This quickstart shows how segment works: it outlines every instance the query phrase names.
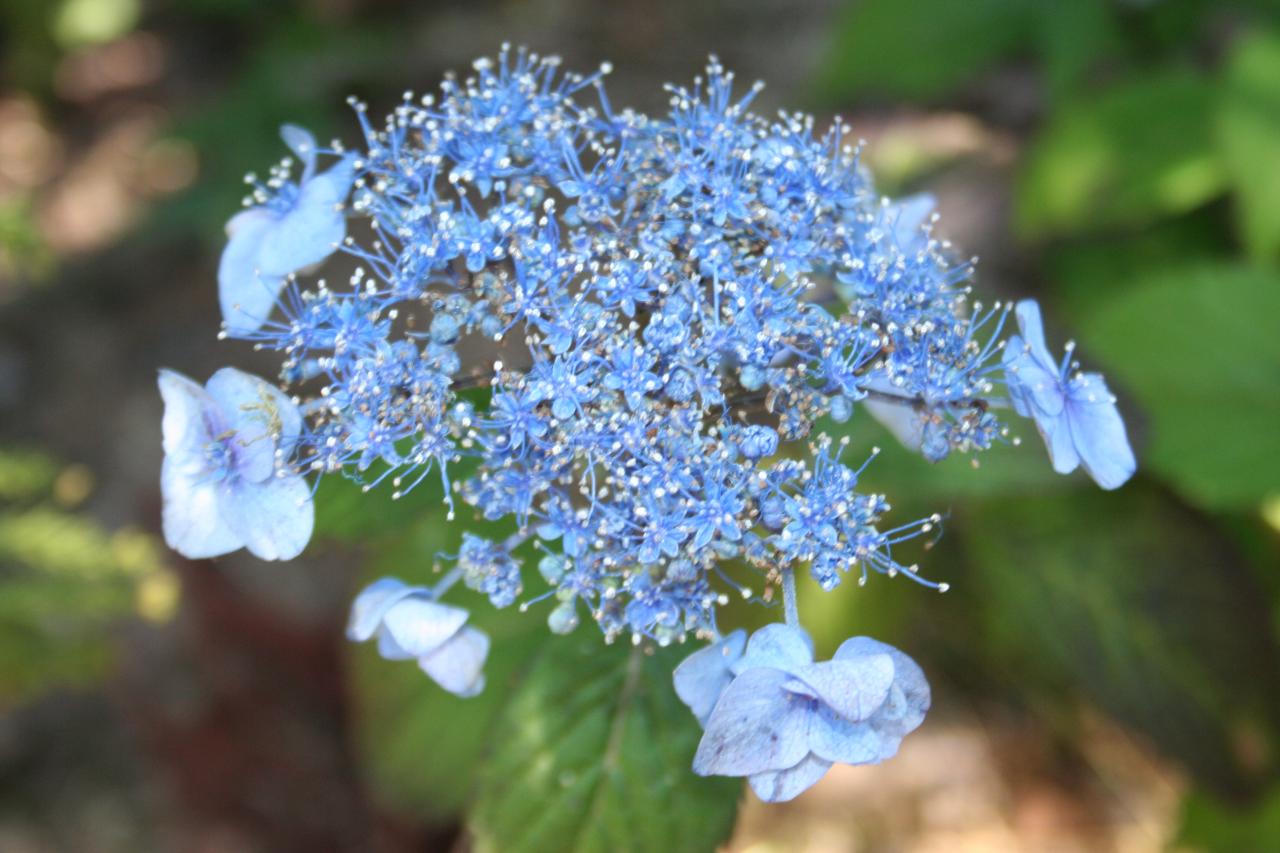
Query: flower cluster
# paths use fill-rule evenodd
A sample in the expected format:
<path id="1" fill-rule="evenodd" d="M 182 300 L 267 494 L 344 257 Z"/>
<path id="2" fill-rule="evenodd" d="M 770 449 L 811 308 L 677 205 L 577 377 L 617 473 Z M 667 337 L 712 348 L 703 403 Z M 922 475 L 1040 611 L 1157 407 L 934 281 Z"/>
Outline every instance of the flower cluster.
<path id="1" fill-rule="evenodd" d="M 363 139 L 355 151 L 287 126 L 282 134 L 303 167 L 286 158 L 254 185 L 245 210 L 232 219 L 218 277 L 225 334 L 280 354 L 282 387 L 249 400 L 210 388 L 210 403 L 197 401 L 191 383 L 165 374 L 166 473 L 166 508 L 169 543 L 190 556 L 210 556 L 246 544 L 262 557 L 292 557 L 306 541 L 299 523 L 270 548 L 253 529 L 260 504 L 311 514 L 301 475 L 340 474 L 401 497 L 434 474 L 453 517 L 457 497 L 486 519 L 509 521 L 513 533 L 497 542 L 466 533 L 452 576 L 504 608 L 536 586 L 523 608 L 550 596 L 549 627 L 565 633 L 589 616 L 610 640 L 669 642 L 719 637 L 715 615 L 730 593 L 772 602 L 782 590 L 794 640 L 794 573 L 808 570 L 824 590 L 873 571 L 940 588 L 894 558 L 894 545 L 937 527 L 939 516 L 888 526 L 886 496 L 858 490 L 864 461 L 843 459 L 844 444 L 814 429 L 821 420 L 846 423 L 860 405 L 932 461 L 1008 440 L 996 413 L 1007 399 L 1044 432 L 1059 471 L 1082 463 L 1106 487 L 1118 486 L 1133 470 L 1124 431 L 1100 376 L 1070 377 L 1047 359 L 1030 307 L 1019 311 L 1025 340 L 1006 349 L 999 336 L 1010 307 L 969 303 L 971 264 L 933 236 L 933 201 L 923 195 L 893 203 L 877 195 L 840 120 L 819 133 L 811 116 L 784 113 L 771 121 L 748 111 L 759 84 L 735 95 L 732 75 L 714 60 L 691 87 L 669 86 L 670 112 L 660 119 L 612 107 L 603 86 L 607 65 L 588 75 L 561 73 L 556 59 L 505 49 L 464 79 L 448 76 L 437 95 L 409 95 L 380 123 L 353 100 Z M 697 693 L 709 739 L 735 737 L 735 709 L 755 680 L 769 681 L 770 702 L 834 725 L 906 733 L 927 706 L 927 686 L 909 659 L 857 643 L 821 665 L 808 653 L 756 665 L 750 643 L 723 691 Z M 482 647 L 428 592 L 397 586 L 367 590 L 353 615 L 353 638 L 378 637 L 391 657 L 414 657 L 445 686 L 465 694 L 427 665 L 457 652 L 463 670 L 484 659 Z M 737 761 L 700 751 L 698 772 L 745 773 L 773 799 L 793 794 L 854 752 L 799 739 L 766 761 Z M 277 416 L 263 440 L 251 433 L 264 400 Z M 475 473 L 456 483 L 449 476 L 468 457 Z M 311 272 L 327 257 L 332 281 Z M 405 625 L 423 619 L 429 642 Z M 880 707 L 908 715 L 884 724 Z"/>

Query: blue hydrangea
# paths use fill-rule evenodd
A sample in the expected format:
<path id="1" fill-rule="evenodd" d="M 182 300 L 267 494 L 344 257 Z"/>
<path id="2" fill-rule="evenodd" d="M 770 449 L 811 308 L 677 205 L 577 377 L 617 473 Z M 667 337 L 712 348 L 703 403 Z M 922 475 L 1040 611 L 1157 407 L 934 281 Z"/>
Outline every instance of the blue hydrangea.
<path id="1" fill-rule="evenodd" d="M 162 424 L 164 455 L 162 470 L 163 528 L 167 544 L 188 558 L 216 557 L 245 547 L 263 560 L 290 559 L 300 554 L 310 538 L 315 518 L 310 489 L 303 478 L 285 464 L 302 431 L 302 417 L 296 405 L 274 385 L 233 368 L 221 368 L 203 387 L 173 371 L 161 370 L 158 381 L 165 408 Z"/>
<path id="2" fill-rule="evenodd" d="M 433 590 L 377 584 L 358 599 L 353 637 L 375 637 L 391 657 L 412 657 L 460 696 L 473 691 L 487 644 L 438 599 L 458 580 L 499 606 L 545 607 L 549 629 L 562 634 L 589 620 L 610 640 L 666 644 L 712 639 L 676 671 L 676 689 L 707 727 L 698 771 L 747 775 L 766 799 L 787 799 L 816 780 L 831 762 L 878 762 L 920 721 L 929 700 L 922 674 L 902 653 L 855 638 L 824 664 L 802 647 L 794 577 L 805 570 L 827 591 L 850 577 L 899 576 L 945 591 L 899 558 L 910 539 L 940 533 L 942 516 L 892 520 L 889 496 L 862 488 L 864 467 L 822 424 L 861 431 L 866 413 L 931 462 L 1009 441 L 1008 412 L 1033 419 L 1059 472 L 1083 467 L 1108 489 L 1131 476 L 1135 460 L 1103 378 L 1048 359 L 1034 302 L 1018 307 L 1021 335 L 1002 338 L 1010 307 L 971 300 L 973 264 L 933 234 L 938 217 L 927 194 L 893 201 L 877 193 L 844 124 L 787 112 L 770 119 L 750 112 L 759 84 L 743 89 L 715 59 L 691 86 L 667 86 L 670 110 L 660 117 L 614 108 L 604 91 L 608 65 L 586 75 L 562 71 L 557 59 L 506 48 L 424 96 L 409 93 L 381 120 L 353 98 L 359 143 L 322 147 L 304 130 L 287 126 L 281 134 L 301 165 L 278 163 L 232 221 L 218 276 L 226 334 L 279 356 L 279 389 L 246 379 L 229 391 L 161 374 L 165 401 L 165 533 L 171 545 L 192 556 L 212 556 L 244 545 L 268 559 L 295 555 L 311 533 L 310 491 L 302 478 L 341 475 L 398 498 L 437 480 L 449 511 L 509 525 L 496 540 L 465 533 L 452 570 Z M 784 605 L 787 625 L 754 635 L 720 634 L 717 618 L 731 597 Z M 769 712 L 787 725 L 784 751 L 733 716 Z M 785 637 L 791 651 L 762 658 L 769 637 Z"/>
<path id="3" fill-rule="evenodd" d="M 489 638 L 484 632 L 465 624 L 469 617 L 467 610 L 435 601 L 436 593 L 428 588 L 409 586 L 398 579 L 389 577 L 377 580 L 364 589 L 354 600 L 347 632 L 349 640 L 361 642 L 376 638 L 379 655 L 389 660 L 416 660 L 420 668 L 443 688 L 460 697 L 466 698 L 478 695 L 484 687 L 483 665 L 489 649 Z"/>
<path id="4" fill-rule="evenodd" d="M 1021 334 L 1010 338 L 1004 357 L 1007 385 L 1017 414 L 1033 419 L 1045 442 L 1055 471 L 1068 474 L 1082 465 L 1098 484 L 1106 489 L 1117 489 L 1134 474 L 1136 463 L 1115 399 L 1101 374 L 1080 372 L 1077 365 L 1071 361 L 1075 344 L 1067 344 L 1065 357 L 1059 363 L 1053 359 L 1046 346 L 1039 307 L 1033 299 L 1018 302 L 1016 313 Z"/>
<path id="5" fill-rule="evenodd" d="M 833 763 L 859 764 L 878 763 L 895 755 L 902 739 L 921 724 L 930 705 L 930 691 L 922 671 L 910 658 L 890 646 L 863 636 L 844 641 L 830 661 L 815 663 L 809 638 L 800 628 L 774 623 L 759 629 L 744 646 L 740 631 L 691 656 L 675 671 L 676 690 L 706 728 L 692 766 L 701 775 L 746 776 L 759 797 L 769 803 L 790 800 L 818 781 Z"/>

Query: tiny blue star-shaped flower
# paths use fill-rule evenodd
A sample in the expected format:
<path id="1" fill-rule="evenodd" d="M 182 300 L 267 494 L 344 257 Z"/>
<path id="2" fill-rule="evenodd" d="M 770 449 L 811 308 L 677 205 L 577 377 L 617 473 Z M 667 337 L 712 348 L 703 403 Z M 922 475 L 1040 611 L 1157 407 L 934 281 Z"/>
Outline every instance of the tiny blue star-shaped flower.
<path id="1" fill-rule="evenodd" d="M 422 670 L 444 689 L 462 698 L 477 696 L 485 686 L 483 667 L 490 645 L 489 637 L 480 630 L 465 624 L 469 617 L 467 610 L 435 601 L 431 589 L 407 585 L 395 577 L 378 579 L 360 592 L 353 603 L 347 634 L 351 641 L 363 642 L 377 637 L 379 655 L 389 660 L 415 659 Z"/>
<path id="2" fill-rule="evenodd" d="M 317 143 L 307 130 L 288 124 L 281 129 L 281 136 L 305 166 L 299 185 L 286 181 L 266 203 L 238 213 L 227 224 L 229 241 L 221 256 L 218 273 L 219 295 L 224 320 L 232 333 L 243 334 L 257 330 L 267 320 L 288 275 L 326 259 L 346 236 L 345 214 L 342 207 L 354 178 L 354 158 L 346 155 L 327 171 L 315 174 Z"/>
<path id="3" fill-rule="evenodd" d="M 1008 386 L 1014 407 L 1019 415 L 1033 419 L 1046 444 L 1053 467 L 1059 473 L 1070 473 L 1081 465 L 1099 485 L 1106 489 L 1115 489 L 1128 480 L 1135 471 L 1136 463 L 1116 402 L 1101 374 L 1078 372 L 1071 376 L 1069 358 L 1059 364 L 1050 355 L 1045 342 L 1039 305 L 1033 300 L 1023 300 L 1017 304 L 1016 313 L 1021 334 L 1009 338 L 1003 358 Z"/>
<path id="4" fill-rule="evenodd" d="M 280 390 L 264 380 L 230 367 L 216 372 L 204 387 L 174 371 L 160 370 L 158 383 L 165 405 L 162 428 L 165 457 L 162 468 L 163 528 L 167 544 L 188 558 L 205 558 L 225 554 L 243 547 L 264 560 L 290 559 L 302 552 L 313 530 L 314 514 L 311 492 L 303 477 L 282 466 L 302 430 L 302 417 L 296 405 Z"/>
<path id="5" fill-rule="evenodd" d="M 789 801 L 817 782 L 834 763 L 859 764 L 879 763 L 895 755 L 902 738 L 920 725 L 930 705 L 930 690 L 921 669 L 899 650 L 865 636 L 846 639 L 830 661 L 814 663 L 811 641 L 801 629 L 773 623 L 757 631 L 743 647 L 740 631 L 690 656 L 675 672 L 676 691 L 704 724 L 705 732 L 694 758 L 693 770 L 700 775 L 746 776 L 757 795 L 767 802 Z"/>

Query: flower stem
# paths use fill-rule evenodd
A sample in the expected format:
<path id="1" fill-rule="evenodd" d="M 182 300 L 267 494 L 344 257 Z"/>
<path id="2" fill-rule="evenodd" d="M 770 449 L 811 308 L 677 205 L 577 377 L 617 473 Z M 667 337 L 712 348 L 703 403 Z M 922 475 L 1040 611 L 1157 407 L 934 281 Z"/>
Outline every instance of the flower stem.
<path id="1" fill-rule="evenodd" d="M 800 624 L 796 596 L 796 588 L 794 574 L 791 568 L 783 568 L 782 573 L 782 587 L 785 618 L 787 624 L 792 627 L 799 628 Z"/>
<path id="2" fill-rule="evenodd" d="M 439 600 L 456 582 L 462 578 L 463 572 L 461 567 L 456 566 L 445 574 L 437 584 L 432 589 L 432 596 L 435 600 Z"/>

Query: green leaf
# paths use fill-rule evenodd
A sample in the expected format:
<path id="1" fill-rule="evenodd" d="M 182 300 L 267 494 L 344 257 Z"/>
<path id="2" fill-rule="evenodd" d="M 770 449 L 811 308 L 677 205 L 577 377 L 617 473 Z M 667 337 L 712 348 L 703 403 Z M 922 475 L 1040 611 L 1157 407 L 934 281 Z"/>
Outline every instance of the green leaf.
<path id="1" fill-rule="evenodd" d="M 1165 216 L 1187 212 L 1218 196 L 1225 187 L 1225 173 L 1214 148 L 1210 121 L 1216 93 L 1212 83 L 1188 71 L 1163 71 L 1119 85 L 1095 97 L 1076 100 L 1059 110 L 1029 149 L 1019 179 L 1016 202 L 1018 227 L 1029 236 L 1087 232 L 1148 223 Z"/>
<path id="2" fill-rule="evenodd" d="M 739 780 L 697 777 L 689 767 L 701 732 L 696 721 L 674 694 L 670 673 L 686 649 L 668 649 L 652 654 L 638 648 L 605 647 L 591 632 L 548 642 L 491 734 L 493 750 L 482 771 L 479 796 L 470 820 L 478 850 L 642 851 L 711 850 L 729 835 L 741 786 Z"/>
<path id="3" fill-rule="evenodd" d="M 1133 484 L 1118 492 L 1051 497 L 1029 496 L 981 503 L 963 511 L 958 527 L 975 576 L 956 588 L 982 604 L 974 613 L 980 621 L 984 664 L 1025 691 L 1047 693 L 1052 708 L 1063 709 L 1066 695 L 1081 694 L 1164 751 L 1187 765 L 1202 783 L 1227 796 L 1250 793 L 1274 771 L 1280 697 L 1272 688 L 1280 678 L 1275 643 L 1263 597 L 1243 559 L 1201 519 L 1154 489 Z"/>
<path id="4" fill-rule="evenodd" d="M 1181 849 L 1234 851 L 1271 850 L 1280 849 L 1280 787 L 1275 787 L 1262 800 L 1247 807 L 1223 802 L 1203 791 L 1193 790 L 1184 801 L 1175 847 Z"/>
<path id="5" fill-rule="evenodd" d="M 1137 430 L 1139 466 L 1169 479 L 1189 500 L 1205 507 L 1254 509 L 1280 486 L 1280 339 L 1269 320 L 1280 316 L 1280 275 L 1226 265 L 1196 267 L 1155 275 L 1096 307 L 1095 313 L 1082 321 L 1083 356 L 1103 360 L 1123 403 L 1135 399 L 1146 412 L 1146 428 Z"/>
<path id="6" fill-rule="evenodd" d="M 1117 51 L 1120 39 L 1111 5 L 1105 0 L 1071 0 L 1071 2 L 1051 2 L 1038 5 L 1037 26 L 1037 39 L 1043 50 L 1042 58 L 1047 87 L 1057 98 L 1078 88 L 1097 61 Z"/>
<path id="7" fill-rule="evenodd" d="M 898 98 L 928 98 L 947 93 L 1012 53 L 1029 30 L 1035 5 L 1019 0 L 968 0 L 961 2 L 930 0 L 867 0 L 851 5 L 848 14 L 838 27 L 824 85 L 832 98 L 867 92 Z"/>
<path id="8" fill-rule="evenodd" d="M 1241 239 L 1251 255 L 1258 260 L 1274 261 L 1280 251 L 1280 35 L 1266 33 L 1243 39 L 1236 45 L 1226 66 L 1222 98 L 1217 118 L 1217 139 L 1235 194 Z"/>

